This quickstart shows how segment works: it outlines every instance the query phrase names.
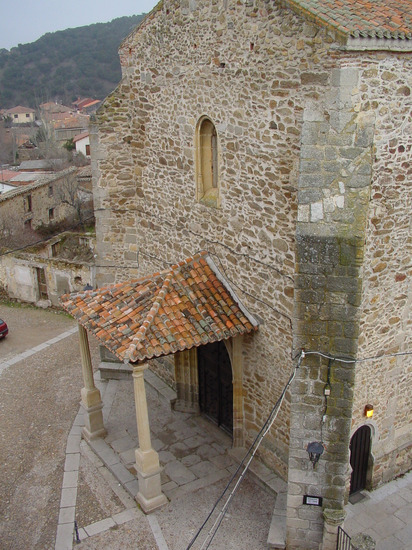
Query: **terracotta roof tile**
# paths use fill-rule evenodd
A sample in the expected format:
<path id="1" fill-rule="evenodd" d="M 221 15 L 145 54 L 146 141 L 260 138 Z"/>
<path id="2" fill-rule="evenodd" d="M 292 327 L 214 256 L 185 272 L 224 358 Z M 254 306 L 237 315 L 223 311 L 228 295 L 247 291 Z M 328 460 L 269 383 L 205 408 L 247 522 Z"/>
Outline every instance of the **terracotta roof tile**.
<path id="1" fill-rule="evenodd" d="M 169 354 L 257 330 L 257 323 L 247 312 L 231 289 L 227 288 L 218 270 L 208 255 L 204 252 L 185 260 L 160 273 L 155 273 L 147 277 L 94 290 L 62 296 L 61 301 L 64 309 L 89 331 L 93 333 L 104 345 L 123 361 L 140 362 L 151 358 Z"/>
<path id="2" fill-rule="evenodd" d="M 412 0 L 341 0 L 283 0 L 282 4 L 290 7 L 296 11 L 308 16 L 320 25 L 332 26 L 344 34 L 356 37 L 370 37 L 398 39 L 412 39 Z"/>

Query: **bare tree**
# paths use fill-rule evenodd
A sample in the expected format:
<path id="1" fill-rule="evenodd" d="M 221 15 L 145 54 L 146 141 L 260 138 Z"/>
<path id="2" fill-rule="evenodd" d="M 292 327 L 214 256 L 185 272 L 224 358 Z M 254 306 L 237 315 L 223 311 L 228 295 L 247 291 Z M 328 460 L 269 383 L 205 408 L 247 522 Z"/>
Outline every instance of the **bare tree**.
<path id="1" fill-rule="evenodd" d="M 58 188 L 58 197 L 62 204 L 65 204 L 73 210 L 74 218 L 77 221 L 83 226 L 85 220 L 92 215 L 91 195 L 81 189 L 77 180 L 76 173 L 72 173 L 65 176 L 60 184 Z"/>
<path id="2" fill-rule="evenodd" d="M 22 226 L 21 216 L 11 210 L 3 210 L 0 219 L 0 249 L 7 250 L 19 248 L 33 244 L 39 240 L 39 237 L 29 224 Z"/>

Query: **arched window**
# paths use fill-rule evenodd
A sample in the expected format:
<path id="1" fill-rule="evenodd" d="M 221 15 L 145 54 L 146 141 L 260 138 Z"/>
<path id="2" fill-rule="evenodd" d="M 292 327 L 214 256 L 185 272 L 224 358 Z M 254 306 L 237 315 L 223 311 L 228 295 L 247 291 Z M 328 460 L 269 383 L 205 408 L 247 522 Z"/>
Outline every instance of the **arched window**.
<path id="1" fill-rule="evenodd" d="M 218 152 L 218 139 L 216 129 L 210 119 L 206 117 L 202 117 L 198 123 L 197 134 L 197 142 L 196 146 L 197 154 L 197 197 L 199 201 L 211 206 L 218 206 L 219 192 Z"/>

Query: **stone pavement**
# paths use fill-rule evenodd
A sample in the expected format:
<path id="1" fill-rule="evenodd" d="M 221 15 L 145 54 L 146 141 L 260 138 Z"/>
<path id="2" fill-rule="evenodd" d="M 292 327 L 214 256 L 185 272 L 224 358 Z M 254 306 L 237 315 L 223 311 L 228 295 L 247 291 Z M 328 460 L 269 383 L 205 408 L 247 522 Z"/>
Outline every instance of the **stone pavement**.
<path id="1" fill-rule="evenodd" d="M 169 501 L 168 505 L 147 517 L 140 511 L 133 498 L 137 491 L 134 463 L 134 451 L 137 445 L 137 436 L 132 379 L 101 380 L 98 373 L 96 383 L 101 391 L 104 404 L 103 415 L 108 434 L 105 439 L 98 439 L 88 445 L 80 439 L 82 416 L 80 411 L 69 434 L 62 494 L 60 521 L 56 541 L 56 550 L 71 548 L 75 513 L 79 461 L 84 454 L 93 455 L 96 464 L 106 479 L 111 476 L 111 486 L 123 503 L 126 509 L 91 525 L 78 525 L 78 537 L 85 548 L 121 548 L 135 547 L 129 538 L 131 532 L 135 538 L 147 529 L 146 539 L 153 541 L 147 545 L 138 545 L 139 549 L 184 550 L 206 517 L 237 467 L 239 459 L 232 451 L 230 438 L 201 416 L 195 416 L 171 410 L 170 402 L 174 397 L 173 391 L 149 371 L 145 373 L 153 446 L 158 452 L 162 468 L 162 489 Z M 273 511 L 278 502 L 284 502 L 286 484 L 255 459 L 233 502 L 211 547 L 215 549 L 264 549 L 268 547 L 268 537 Z M 412 550 L 412 472 L 402 477 L 372 492 L 363 491 L 364 499 L 356 504 L 348 504 L 346 508 L 347 516 L 344 527 L 350 536 L 360 533 L 369 534 L 376 542 L 376 550 Z M 200 548 L 206 537 L 206 532 L 192 548 Z M 111 544 L 106 540 L 109 536 L 117 542 Z M 120 530 L 125 525 L 130 525 L 127 530 Z"/>
<path id="2" fill-rule="evenodd" d="M 409 473 L 371 492 L 362 491 L 362 495 L 366 498 L 355 504 L 348 504 L 346 508 L 347 515 L 344 526 L 345 531 L 351 536 L 361 533 L 369 535 L 376 541 L 376 550 L 412 550 L 412 472 Z"/>
<path id="3" fill-rule="evenodd" d="M 158 451 L 162 471 L 162 489 L 169 501 L 165 507 L 145 517 L 132 499 L 139 489 L 136 477 L 134 452 L 137 446 L 137 432 L 132 379 L 102 381 L 96 373 L 96 384 L 101 391 L 104 405 L 103 414 L 108 436 L 86 444 L 80 437 L 82 416 L 79 411 L 68 439 L 59 523 L 56 540 L 55 550 L 71 548 L 73 537 L 73 523 L 76 516 L 76 500 L 79 489 L 79 466 L 88 447 L 94 451 L 98 469 L 106 468 L 124 492 L 121 498 L 127 509 L 90 525 L 78 525 L 78 539 L 87 547 L 97 536 L 101 537 L 100 546 L 107 547 L 104 536 L 113 536 L 116 528 L 117 547 L 129 548 L 119 527 L 138 520 L 140 530 L 149 526 L 154 545 L 143 546 L 139 545 L 139 549 L 181 550 L 187 547 L 191 539 L 203 522 L 237 467 L 239 458 L 233 454 L 230 437 L 202 417 L 173 411 L 169 405 L 175 394 L 151 372 L 146 371 L 145 376 L 153 447 Z M 251 471 L 247 474 L 227 513 L 211 546 L 215 549 L 232 549 L 250 548 L 254 550 L 266 549 L 268 535 L 277 494 L 286 491 L 285 483 L 254 458 Z M 199 549 L 206 536 L 207 530 L 193 547 Z M 114 482 L 111 487 L 120 494 Z M 216 519 L 216 513 L 207 526 Z M 223 499 L 218 510 L 223 506 Z"/>

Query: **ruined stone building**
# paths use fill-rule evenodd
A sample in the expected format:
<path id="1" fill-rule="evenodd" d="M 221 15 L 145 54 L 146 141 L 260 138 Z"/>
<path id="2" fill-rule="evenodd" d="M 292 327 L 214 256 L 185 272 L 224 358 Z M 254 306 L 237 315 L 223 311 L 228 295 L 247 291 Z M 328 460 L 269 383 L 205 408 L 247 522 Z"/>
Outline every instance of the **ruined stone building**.
<path id="1" fill-rule="evenodd" d="M 140 361 L 152 359 L 151 366 L 176 388 L 180 409 L 206 412 L 233 433 L 233 446 L 247 447 L 258 433 L 297 364 L 299 369 L 274 424 L 259 449 L 262 460 L 288 481 L 286 548 L 335 548 L 337 525 L 342 524 L 348 494 L 376 487 L 411 468 L 412 289 L 411 174 L 412 1 L 344 0 L 338 4 L 327 0 L 163 0 L 121 44 L 122 81 L 97 112 L 91 137 L 97 241 L 97 287 L 115 284 L 124 299 L 127 281 L 142 277 L 138 296 L 151 296 L 152 314 L 132 324 L 133 308 L 123 307 L 117 342 L 87 315 L 86 297 L 78 320 L 96 333 L 121 360 Z M 177 339 L 162 316 L 172 324 L 176 318 L 175 306 L 186 320 L 191 310 L 179 294 L 173 306 L 163 307 L 171 285 L 196 284 L 200 304 L 212 279 L 223 283 L 217 303 L 226 307 L 229 294 L 244 313 L 243 329 L 227 313 L 226 330 L 207 325 L 205 338 L 196 339 L 183 330 Z M 309 457 L 310 443 L 320 443 L 321 455 Z M 306 496 L 318 497 L 318 506 L 308 504 Z M 373 416 L 365 416 L 365 406 L 373 406 Z M 219 391 L 227 386 L 227 363 L 230 391 Z M 193 305 L 196 291 L 186 297 Z M 214 372 L 221 363 L 224 375 Z M 152 328 L 151 339 L 142 339 Z"/>

